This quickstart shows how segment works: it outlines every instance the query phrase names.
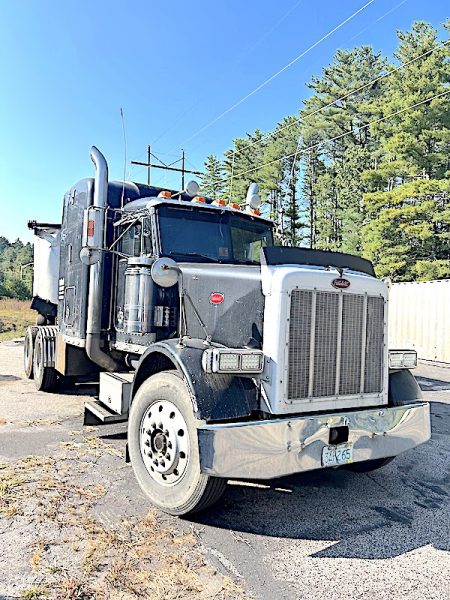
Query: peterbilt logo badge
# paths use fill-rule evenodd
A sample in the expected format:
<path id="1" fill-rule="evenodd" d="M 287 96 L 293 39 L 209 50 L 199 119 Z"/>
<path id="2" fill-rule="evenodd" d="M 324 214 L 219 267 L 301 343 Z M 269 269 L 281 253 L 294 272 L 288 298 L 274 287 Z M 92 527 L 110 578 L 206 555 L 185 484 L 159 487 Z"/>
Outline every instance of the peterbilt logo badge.
<path id="1" fill-rule="evenodd" d="M 222 303 L 224 300 L 224 296 L 222 293 L 218 292 L 214 292 L 213 294 L 212 292 L 209 299 L 211 304 L 217 305 Z"/>
<path id="2" fill-rule="evenodd" d="M 333 280 L 332 283 L 333 287 L 337 289 L 346 289 L 351 286 L 350 285 L 350 281 L 344 278 L 340 277 Z"/>

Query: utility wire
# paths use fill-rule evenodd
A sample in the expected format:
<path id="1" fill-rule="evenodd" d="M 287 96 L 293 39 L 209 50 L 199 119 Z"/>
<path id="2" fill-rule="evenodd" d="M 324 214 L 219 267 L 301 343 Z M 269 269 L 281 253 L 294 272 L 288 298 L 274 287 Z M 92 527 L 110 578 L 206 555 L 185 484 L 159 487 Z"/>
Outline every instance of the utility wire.
<path id="1" fill-rule="evenodd" d="M 271 76 L 242 98 L 193 134 L 182 143 L 182 145 L 187 143 L 208 129 L 214 124 L 232 111 L 271 82 L 277 77 L 292 66 L 312 50 L 324 41 L 334 33 L 374 2 L 376 0 L 369 0 L 369 1 L 319 39 Z"/>
<path id="2" fill-rule="evenodd" d="M 390 77 L 400 70 L 404 68 L 437 50 L 442 48 L 450 44 L 450 39 L 416 57 L 394 68 L 389 72 L 379 76 L 370 81 L 323 106 L 310 113 L 305 115 L 304 120 L 306 120 L 342 101 L 384 79 Z M 280 132 L 300 124 L 300 119 L 296 117 L 296 120 L 286 125 L 268 133 L 260 139 L 254 141 L 241 149 L 237 148 L 233 150 L 236 154 L 242 154 L 255 145 L 263 143 L 269 138 L 280 133 Z"/>
<path id="3" fill-rule="evenodd" d="M 286 155 L 263 164 L 236 174 L 233 176 L 236 178 L 261 169 L 262 168 L 292 157 L 297 156 L 324 145 L 368 128 L 370 126 L 387 120 L 423 104 L 430 102 L 435 99 L 450 94 L 450 89 L 426 99 L 422 100 L 388 115 L 372 121 L 368 123 L 350 130 L 328 139 L 317 143 L 290 154 Z M 211 183 L 213 184 L 227 181 L 227 178 L 222 178 Z"/>
<path id="4" fill-rule="evenodd" d="M 278 28 L 282 22 L 284 22 L 292 12 L 298 8 L 298 6 L 305 0 L 299 0 L 278 19 L 278 21 L 268 29 L 258 38 L 256 42 L 249 47 L 230 65 L 235 68 L 242 62 L 245 57 L 249 54 Z M 178 123 L 189 113 L 195 108 L 201 104 L 197 99 L 166 127 L 162 133 L 152 141 L 152 145 L 156 143 L 168 133 Z M 227 81 L 227 75 L 225 75 L 216 80 L 215 84 L 213 83 L 216 87 L 226 81 Z"/>
<path id="5" fill-rule="evenodd" d="M 358 37 L 363 33 L 369 29 L 375 24 L 379 22 L 384 19 L 384 18 L 390 14 L 395 11 L 408 1 L 409 0 L 403 0 L 382 15 L 357 33 L 348 40 L 349 42 Z"/>

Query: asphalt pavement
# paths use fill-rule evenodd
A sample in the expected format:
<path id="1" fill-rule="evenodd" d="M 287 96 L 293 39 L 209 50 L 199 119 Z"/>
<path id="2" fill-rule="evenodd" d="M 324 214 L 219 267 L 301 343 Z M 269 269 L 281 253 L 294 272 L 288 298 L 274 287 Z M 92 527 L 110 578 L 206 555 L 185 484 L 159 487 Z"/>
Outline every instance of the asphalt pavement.
<path id="1" fill-rule="evenodd" d="M 369 474 L 358 474 L 340 469 L 330 469 L 264 482 L 229 482 L 225 496 L 219 505 L 188 520 L 160 516 L 181 532 L 191 528 L 195 533 L 206 561 L 239 584 L 250 597 L 266 600 L 368 598 L 448 599 L 450 594 L 450 369 L 421 363 L 416 372 L 425 399 L 432 403 L 432 439 L 427 443 L 398 457 L 387 466 Z M 83 402 L 97 392 L 95 388 L 82 386 L 64 393 L 48 394 L 35 392 L 33 382 L 24 379 L 22 371 L 22 345 L 18 342 L 0 343 L 0 461 L 12 461 L 28 455 L 51 456 L 59 444 L 70 441 L 73 430 L 82 430 Z M 116 521 L 145 515 L 149 504 L 136 484 L 130 467 L 118 456 L 110 456 L 107 463 L 99 463 L 88 476 L 105 484 L 108 493 L 92 508 L 104 522 L 113 525 Z M 14 548 L 14 534 L 6 527 L 0 530 L 0 597 L 17 596 L 22 582 L 31 578 L 26 548 Z M 125 425 L 98 427 L 92 434 L 121 453 L 125 447 Z"/>

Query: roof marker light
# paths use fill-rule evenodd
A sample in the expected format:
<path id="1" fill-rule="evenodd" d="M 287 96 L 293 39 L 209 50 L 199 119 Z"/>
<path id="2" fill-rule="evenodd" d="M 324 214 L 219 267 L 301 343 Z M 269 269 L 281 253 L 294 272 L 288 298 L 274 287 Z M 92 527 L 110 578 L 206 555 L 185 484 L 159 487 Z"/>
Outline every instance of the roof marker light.
<path id="1" fill-rule="evenodd" d="M 215 200 L 211 203 L 217 206 L 226 206 L 227 202 L 226 199 L 220 198 Z"/>
<path id="2" fill-rule="evenodd" d="M 230 202 L 229 204 L 228 202 L 228 207 L 233 209 L 235 210 L 239 210 L 240 212 L 241 208 L 240 205 L 238 203 L 234 203 Z"/>
<path id="3" fill-rule="evenodd" d="M 201 203 L 206 203 L 206 198 L 202 196 L 197 196 L 191 201 Z"/>
<path id="4" fill-rule="evenodd" d="M 170 191 L 164 190 L 163 190 L 159 192 L 158 197 L 161 198 L 171 199 L 172 196 Z"/>

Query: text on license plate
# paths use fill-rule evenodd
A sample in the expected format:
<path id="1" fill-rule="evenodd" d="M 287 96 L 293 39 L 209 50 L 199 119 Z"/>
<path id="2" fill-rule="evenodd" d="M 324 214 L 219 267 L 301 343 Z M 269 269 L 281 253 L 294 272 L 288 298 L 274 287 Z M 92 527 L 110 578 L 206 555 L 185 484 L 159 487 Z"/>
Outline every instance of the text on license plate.
<path id="1" fill-rule="evenodd" d="M 322 453 L 322 465 L 325 467 L 346 464 L 353 462 L 353 445 L 350 441 L 342 444 L 327 446 L 323 448 Z"/>

